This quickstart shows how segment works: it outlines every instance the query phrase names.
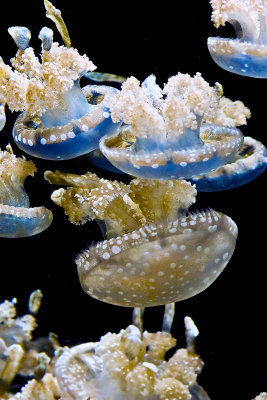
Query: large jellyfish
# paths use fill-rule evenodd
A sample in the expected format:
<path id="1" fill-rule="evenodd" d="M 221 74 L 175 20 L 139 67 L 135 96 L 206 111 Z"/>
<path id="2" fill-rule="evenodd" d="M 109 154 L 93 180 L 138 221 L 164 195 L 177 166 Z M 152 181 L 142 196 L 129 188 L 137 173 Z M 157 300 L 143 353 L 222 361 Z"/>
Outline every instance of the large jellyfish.
<path id="1" fill-rule="evenodd" d="M 149 76 L 141 86 L 136 78 L 132 77 L 125 82 L 111 107 L 112 118 L 114 122 L 124 121 L 124 125 L 119 133 L 104 136 L 100 141 L 100 150 L 115 167 L 133 176 L 152 179 L 187 179 L 210 172 L 229 162 L 243 144 L 243 135 L 236 126 L 246 123 L 248 112 L 247 108 L 242 104 L 238 118 L 228 118 L 232 121 L 226 125 L 216 124 L 216 116 L 221 113 L 222 99 L 220 85 L 218 84 L 213 88 L 197 73 L 193 78 L 186 74 L 179 74 L 169 79 L 163 90 L 156 84 L 154 75 Z M 235 103 L 228 100 L 232 105 L 232 115 L 235 110 Z"/>
<path id="2" fill-rule="evenodd" d="M 176 302 L 193 296 L 207 288 L 220 274 L 229 261 L 234 251 L 237 234 L 237 227 L 229 217 L 212 210 L 186 214 L 190 204 L 195 202 L 196 189 L 186 181 L 134 179 L 129 185 L 97 178 L 96 175 L 88 173 L 83 176 L 46 172 L 45 176 L 50 183 L 68 185 L 68 189 L 57 189 L 52 196 L 54 202 L 63 207 L 71 222 L 76 223 L 84 223 L 89 219 L 104 220 L 107 232 L 107 239 L 82 251 L 76 260 L 81 285 L 88 294 L 102 301 L 126 307 L 141 307 L 161 305 Z"/>
<path id="3" fill-rule="evenodd" d="M 267 78 L 267 8 L 267 0 L 210 0 L 213 10 L 212 15 L 212 19 L 216 28 L 228 22 L 235 28 L 237 39 L 230 39 L 218 37 L 210 37 L 208 40 L 208 48 L 213 59 L 219 66 L 228 71 L 241 75 L 257 78 Z"/>

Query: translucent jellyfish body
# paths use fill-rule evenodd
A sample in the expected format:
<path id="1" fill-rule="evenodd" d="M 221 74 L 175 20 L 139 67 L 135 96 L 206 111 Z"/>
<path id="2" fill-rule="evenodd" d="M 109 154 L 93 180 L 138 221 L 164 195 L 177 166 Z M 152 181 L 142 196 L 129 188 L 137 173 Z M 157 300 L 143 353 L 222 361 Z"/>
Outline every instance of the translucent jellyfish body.
<path id="1" fill-rule="evenodd" d="M 73 98 L 66 100 L 71 103 L 70 107 L 77 108 L 75 113 L 69 112 L 67 119 L 65 115 L 61 115 L 62 119 L 58 118 L 61 110 L 46 111 L 44 115 L 39 118 L 29 118 L 26 114 L 21 114 L 18 118 L 14 126 L 13 133 L 13 137 L 16 143 L 21 149 L 27 153 L 37 157 L 52 160 L 64 160 L 73 158 L 87 153 L 98 148 L 100 139 L 103 135 L 116 132 L 120 124 L 114 124 L 111 119 L 109 111 L 109 107 L 117 92 L 117 89 L 106 86 L 86 86 L 81 90 L 77 81 L 65 96 Z M 86 105 L 87 114 L 82 111 L 81 102 L 76 98 L 75 92 L 80 92 L 77 97 L 82 97 L 82 101 L 86 101 Z"/>
<path id="2" fill-rule="evenodd" d="M 87 159 L 88 157 L 89 162 L 98 168 L 109 172 L 119 174 L 123 174 L 124 172 L 120 170 L 111 164 L 106 157 L 105 158 L 99 149 L 97 149 L 87 154 Z"/>
<path id="3" fill-rule="evenodd" d="M 89 152 L 97 148 L 101 136 L 110 133 L 115 132 L 120 124 L 114 124 L 110 118 L 109 107 L 117 92 L 115 88 L 104 86 L 87 86 L 81 89 L 80 84 L 80 78 L 88 71 L 94 70 L 95 66 L 86 55 L 81 56 L 76 49 L 70 47 L 70 39 L 66 32 L 66 28 L 62 19 L 58 26 L 59 10 L 54 9 L 51 3 L 45 0 L 48 16 L 54 19 L 67 46 L 61 46 L 57 43 L 53 43 L 53 31 L 45 26 L 40 32 L 39 37 L 42 42 L 41 60 L 36 57 L 33 50 L 29 45 L 31 35 L 28 29 L 24 27 L 9 27 L 9 32 L 19 48 L 15 58 L 11 60 L 12 68 L 0 60 L 1 78 L 0 101 L 3 105 L 7 104 L 12 111 L 22 111 L 14 125 L 13 136 L 16 143 L 23 151 L 36 157 L 53 160 L 61 160 L 70 159 Z"/>
<path id="4" fill-rule="evenodd" d="M 212 19 L 216 27 L 223 25 L 227 22 L 231 23 L 236 31 L 237 39 L 227 39 L 219 37 L 210 37 L 208 40 L 208 47 L 213 60 L 221 67 L 230 72 L 250 77 L 259 78 L 267 78 L 267 32 L 266 28 L 267 18 L 267 4 L 266 0 L 251 0 L 247 1 L 241 0 L 211 0 L 212 9 L 213 7 Z"/>
<path id="5" fill-rule="evenodd" d="M 108 239 L 81 252 L 76 261 L 81 284 L 86 293 L 102 301 L 126 307 L 144 307 L 171 303 L 191 297 L 205 289 L 217 278 L 229 261 L 234 251 L 237 234 L 236 225 L 230 218 L 220 213 L 211 210 L 185 215 L 186 210 L 195 200 L 196 190 L 186 181 L 165 181 L 134 179 L 129 185 L 98 179 L 92 173 L 81 176 L 47 172 L 45 177 L 52 183 L 73 186 L 66 190 L 60 189 L 53 193 L 52 198 L 57 204 L 63 207 L 71 222 L 76 223 L 83 223 L 92 218 L 105 221 Z"/>
<path id="6" fill-rule="evenodd" d="M 14 155 L 10 146 L 4 151 L 0 152 L 0 233 L 0 237 L 10 238 L 31 236 L 39 233 L 48 228 L 52 221 L 53 217 L 51 212 L 44 207 L 40 207 L 30 208 L 29 199 L 24 189 L 24 180 L 29 175 L 33 175 L 36 169 L 33 163 L 22 158 L 18 158 Z"/>
<path id="7" fill-rule="evenodd" d="M 240 150 L 230 163 L 209 174 L 196 177 L 190 181 L 195 184 L 198 191 L 208 192 L 228 190 L 245 184 L 257 178 L 267 167 L 267 150 L 265 146 L 251 137 L 245 137 L 243 145 Z"/>
<path id="8" fill-rule="evenodd" d="M 153 225 L 148 224 L 140 229 L 107 242 L 103 242 L 83 252 L 76 261 L 78 266 L 80 281 L 84 290 L 89 294 L 97 299 L 121 306 L 136 307 L 154 306 L 183 300 L 199 293 L 204 290 L 217 278 L 229 261 L 234 251 L 237 231 L 232 220 L 217 212 L 211 211 L 206 213 L 194 214 L 165 224 Z M 218 242 L 222 242 L 220 246 L 216 246 Z"/>
<path id="9" fill-rule="evenodd" d="M 172 357 L 166 360 L 166 352 L 176 345 L 176 341 L 169 333 L 162 331 L 154 333 L 146 332 L 142 334 L 136 326 L 131 325 L 117 334 L 107 333 L 98 343 L 86 343 L 67 350 L 60 356 L 55 365 L 55 374 L 59 382 L 62 393 L 71 399 L 80 400 L 86 399 L 103 400 L 107 399 L 112 400 L 167 400 L 171 399 L 190 400 L 209 400 L 208 394 L 197 384 L 197 375 L 201 372 L 203 364 L 198 355 L 191 349 L 178 349 Z M 186 317 L 187 321 L 191 318 Z"/>
<path id="10" fill-rule="evenodd" d="M 231 118 L 231 124 L 225 125 L 217 124 L 217 117 L 221 112 L 221 96 L 216 85 L 213 89 L 198 73 L 194 78 L 180 73 L 170 78 L 163 90 L 155 83 L 155 76 L 149 76 L 143 83 L 141 87 L 136 79 L 131 77 L 124 83 L 111 108 L 111 115 L 114 122 L 123 121 L 126 125 L 120 133 L 106 136 L 100 140 L 100 150 L 109 161 L 117 168 L 133 176 L 152 179 L 184 179 L 210 172 L 229 162 L 242 145 L 243 135 L 235 126 L 239 124 L 235 118 Z M 244 106 L 240 114 L 245 123 L 247 110 Z M 235 108 L 234 103 L 227 99 L 232 105 L 232 115 Z"/>

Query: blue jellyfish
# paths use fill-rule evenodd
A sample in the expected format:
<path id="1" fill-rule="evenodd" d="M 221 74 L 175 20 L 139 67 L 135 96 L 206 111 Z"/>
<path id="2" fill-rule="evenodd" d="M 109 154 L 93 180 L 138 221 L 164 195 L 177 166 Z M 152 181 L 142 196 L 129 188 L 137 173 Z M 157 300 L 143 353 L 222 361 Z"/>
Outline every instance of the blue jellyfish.
<path id="1" fill-rule="evenodd" d="M 227 164 L 213 172 L 191 179 L 191 182 L 195 184 L 198 191 L 203 192 L 211 192 L 228 190 L 243 185 L 257 178 L 267 167 L 267 149 L 262 143 L 250 137 L 244 137 L 244 143 L 240 150 L 229 164 Z"/>
<path id="2" fill-rule="evenodd" d="M 213 9 L 212 18 L 215 26 L 225 25 L 225 21 L 231 23 L 235 29 L 237 38 L 235 39 L 230 39 L 218 37 L 210 37 L 208 40 L 208 49 L 214 61 L 222 68 L 230 72 L 250 77 L 259 78 L 267 78 L 267 32 L 266 28 L 267 16 L 267 5 L 266 0 L 247 1 L 241 0 L 211 0 L 211 4 Z"/>
<path id="3" fill-rule="evenodd" d="M 100 141 L 100 149 L 104 156 L 117 168 L 133 176 L 151 179 L 187 179 L 210 172 L 231 161 L 242 145 L 243 141 L 243 136 L 240 130 L 234 124 L 226 126 L 217 123 L 216 115 L 221 112 L 220 97 L 216 88 L 211 88 L 198 72 L 193 78 L 186 74 L 178 74 L 169 79 L 163 90 L 155 83 L 155 78 L 152 74 L 145 80 L 141 87 L 137 78 L 131 77 L 124 83 L 111 108 L 111 115 L 114 122 L 122 121 L 124 125 L 119 133 L 104 136 Z"/>
<path id="4" fill-rule="evenodd" d="M 33 50 L 29 45 L 31 35 L 29 30 L 25 27 L 16 26 L 9 28 L 9 32 L 18 47 L 17 55 L 11 61 L 13 69 L 0 60 L 1 80 L 0 96 L 3 101 L 2 107 L 7 104 L 11 111 L 22 111 L 14 124 L 13 135 L 15 143 L 25 152 L 36 157 L 52 160 L 66 160 L 85 154 L 97 148 L 101 137 L 109 133 L 114 133 L 121 124 L 112 122 L 109 110 L 118 90 L 109 86 L 89 85 L 81 89 L 80 78 L 89 71 L 93 71 L 96 68 L 86 55 L 81 56 L 72 46 L 62 18 L 58 21 L 60 13 L 49 1 L 45 0 L 48 16 L 55 21 L 66 46 L 61 46 L 53 40 L 53 31 L 45 26 L 38 35 L 42 42 L 41 60 L 36 57 Z"/>

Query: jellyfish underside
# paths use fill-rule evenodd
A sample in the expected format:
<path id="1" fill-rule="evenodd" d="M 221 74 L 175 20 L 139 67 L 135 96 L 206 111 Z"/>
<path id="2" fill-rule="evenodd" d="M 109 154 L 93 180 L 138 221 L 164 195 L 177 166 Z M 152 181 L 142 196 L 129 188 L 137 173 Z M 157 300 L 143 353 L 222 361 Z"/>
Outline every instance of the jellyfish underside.
<path id="1" fill-rule="evenodd" d="M 114 122 L 121 120 L 124 124 L 119 132 L 105 136 L 100 141 L 100 149 L 103 154 L 116 168 L 133 176 L 148 179 L 187 179 L 210 172 L 229 162 L 242 145 L 243 135 L 236 126 L 245 124 L 250 111 L 240 102 L 234 102 L 223 97 L 223 91 L 221 85 L 217 83 L 213 88 L 203 79 L 199 72 L 193 78 L 187 74 L 178 73 L 177 75 L 170 77 L 162 89 L 156 83 L 155 75 L 148 76 L 141 85 L 135 77 L 130 77 L 123 83 L 121 91 L 116 97 L 116 101 L 111 105 L 111 116 Z M 237 117 L 236 109 L 240 110 L 241 119 Z M 226 109 L 228 115 L 224 114 Z"/>
<path id="2" fill-rule="evenodd" d="M 229 39 L 217 37 L 210 37 L 208 40 L 208 47 L 213 60 L 222 68 L 230 72 L 245 76 L 257 78 L 267 78 L 267 44 L 266 21 L 266 14 L 264 2 L 262 2 L 262 10 L 253 9 L 253 5 L 246 5 L 244 1 L 243 10 L 237 9 L 230 12 L 225 21 L 230 23 L 236 31 L 236 39 Z M 255 12 L 259 12 L 256 18 L 255 17 Z M 246 7 L 251 7 L 251 9 L 246 9 Z"/>
<path id="3" fill-rule="evenodd" d="M 264 145 L 250 137 L 245 137 L 243 145 L 231 162 L 211 173 L 200 176 L 190 180 L 192 184 L 195 184 L 198 191 L 209 192 L 229 190 L 245 184 L 253 180 L 263 173 L 267 167 L 267 151 Z"/>
<path id="4" fill-rule="evenodd" d="M 99 149 L 97 149 L 87 154 L 87 157 L 90 163 L 98 168 L 98 169 L 106 171 L 113 173 L 119 174 L 123 174 L 125 173 L 114 166 L 105 158 Z"/>
<path id="5" fill-rule="evenodd" d="M 196 131 L 188 130 L 178 139 L 172 141 L 167 139 L 163 142 L 158 138 L 138 140 L 133 140 L 133 134 L 130 128 L 124 130 L 118 134 L 111 134 L 103 137 L 100 141 L 100 150 L 109 161 L 118 169 L 133 176 L 149 179 L 189 179 L 195 176 L 213 171 L 230 161 L 242 145 L 243 140 L 243 136 L 239 129 L 232 127 L 217 126 L 213 124 L 204 124 Z"/>
<path id="6" fill-rule="evenodd" d="M 221 272 L 229 261 L 234 250 L 237 233 L 236 225 L 230 218 L 211 210 L 186 214 L 187 209 L 195 200 L 195 189 L 185 181 L 165 181 L 135 179 L 128 185 L 107 181 L 88 174 L 81 177 L 73 175 L 47 172 L 46 177 L 50 183 L 63 184 L 71 187 L 67 190 L 59 189 L 53 193 L 52 198 L 57 204 L 62 206 L 72 222 L 77 223 L 93 218 L 105 221 L 108 239 L 81 252 L 76 261 L 81 284 L 86 293 L 102 301 L 126 307 L 146 307 L 172 303 L 195 295 L 209 286 Z"/>
<path id="7" fill-rule="evenodd" d="M 16 158 L 9 146 L 6 151 L 0 153 L 1 164 L 0 171 L 0 179 L 1 183 L 0 194 L 0 237 L 10 238 L 31 236 L 39 233 L 48 228 L 52 221 L 52 213 L 44 207 L 39 207 L 31 208 L 30 206 L 29 199 L 24 189 L 24 181 L 27 175 L 33 175 L 35 171 L 35 167 L 33 163 L 20 158 Z"/>

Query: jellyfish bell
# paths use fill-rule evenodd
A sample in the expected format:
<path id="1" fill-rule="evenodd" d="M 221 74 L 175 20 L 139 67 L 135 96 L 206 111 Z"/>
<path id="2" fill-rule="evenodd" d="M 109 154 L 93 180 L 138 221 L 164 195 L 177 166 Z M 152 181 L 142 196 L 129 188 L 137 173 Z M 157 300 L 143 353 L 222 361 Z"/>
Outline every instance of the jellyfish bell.
<path id="1" fill-rule="evenodd" d="M 0 237 L 11 238 L 25 237 L 35 235 L 43 231 L 49 227 L 53 218 L 52 212 L 44 207 L 37 207 L 31 208 L 30 205 L 29 199 L 24 189 L 24 180 L 29 175 L 33 176 L 36 169 L 32 162 L 21 158 L 16 158 L 10 146 L 8 146 L 6 151 L 1 151 L 0 154 L 0 213 Z"/>
<path id="2" fill-rule="evenodd" d="M 105 302 L 127 307 L 150 307 L 180 301 L 193 296 L 206 289 L 218 276 L 228 263 L 234 251 L 237 234 L 237 228 L 234 222 L 228 217 L 220 213 L 211 210 L 206 212 L 191 214 L 167 223 L 149 224 L 131 233 L 98 244 L 82 252 L 76 260 L 80 281 L 84 290 L 93 297 Z"/>
<path id="3" fill-rule="evenodd" d="M 205 175 L 200 176 L 190 180 L 196 187 L 199 192 L 209 192 L 229 190 L 247 183 L 257 178 L 260 174 L 264 172 L 267 167 L 267 149 L 262 143 L 250 137 L 245 137 L 243 145 L 239 151 L 230 163 L 223 166 L 215 171 Z"/>
<path id="4" fill-rule="evenodd" d="M 212 17 L 215 27 L 224 26 L 226 21 L 232 24 L 236 31 L 237 39 L 229 39 L 218 37 L 212 37 L 208 38 L 208 49 L 214 61 L 222 68 L 230 72 L 245 76 L 257 78 L 267 78 L 267 32 L 266 28 L 267 16 L 267 6 L 265 0 L 248 1 L 238 0 L 210 0 L 213 10 Z"/>
<path id="5" fill-rule="evenodd" d="M 148 77 L 140 87 L 138 80 L 132 77 L 123 83 L 121 92 L 117 96 L 111 107 L 111 116 L 114 122 L 121 121 L 125 124 L 120 132 L 102 137 L 100 141 L 100 149 L 104 156 L 117 168 L 133 176 L 151 179 L 187 179 L 213 171 L 231 160 L 243 143 L 243 135 L 234 123 L 226 126 L 216 123 L 216 114 L 220 112 L 221 102 L 216 87 L 212 88 L 198 73 L 192 78 L 188 75 L 179 73 L 169 79 L 163 90 L 155 83 L 155 77 Z"/>

